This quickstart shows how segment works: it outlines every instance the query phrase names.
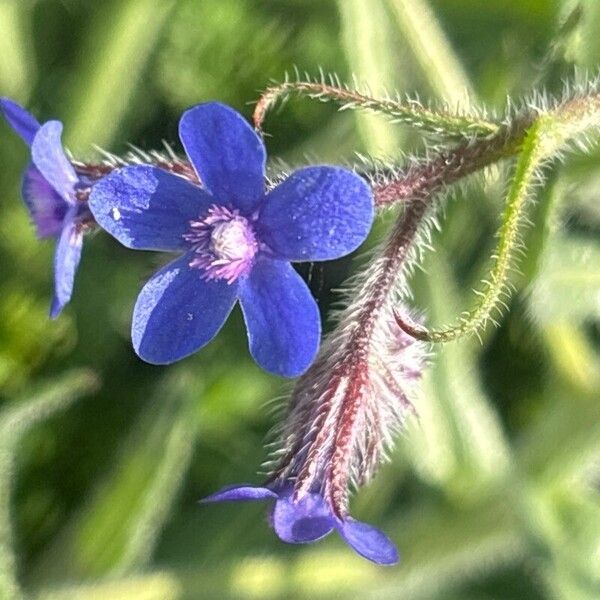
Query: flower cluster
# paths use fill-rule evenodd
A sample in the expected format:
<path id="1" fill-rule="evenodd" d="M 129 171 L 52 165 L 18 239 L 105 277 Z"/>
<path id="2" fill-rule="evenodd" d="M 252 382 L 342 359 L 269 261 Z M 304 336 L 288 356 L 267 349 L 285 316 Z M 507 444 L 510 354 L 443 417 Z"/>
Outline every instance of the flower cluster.
<path id="1" fill-rule="evenodd" d="M 318 308 L 305 283 L 291 266 L 291 262 L 328 260 L 344 256 L 357 248 L 367 236 L 373 219 L 373 195 L 367 183 L 349 170 L 328 166 L 313 166 L 298 170 L 273 190 L 265 191 L 266 150 L 261 139 L 239 113 L 219 103 L 202 104 L 187 111 L 180 120 L 180 137 L 196 177 L 193 181 L 165 165 L 139 164 L 113 169 L 90 167 L 69 161 L 60 143 L 62 124 L 54 120 L 42 125 L 20 106 L 5 98 L 0 100 L 4 118 L 31 148 L 32 163 L 23 177 L 23 196 L 40 237 L 57 237 L 55 260 L 55 292 L 50 315 L 57 316 L 70 298 L 85 231 L 95 223 L 131 249 L 176 252 L 182 254 L 155 274 L 142 289 L 135 305 L 132 324 L 132 342 L 139 357 L 153 364 L 169 364 L 196 352 L 216 336 L 238 299 L 247 325 L 250 352 L 261 368 L 291 378 L 305 372 L 315 358 L 322 328 Z"/>
<path id="2" fill-rule="evenodd" d="M 261 487 L 246 485 L 225 488 L 204 501 L 274 500 L 270 523 L 283 542 L 304 543 L 318 540 L 335 529 L 357 553 L 379 564 L 395 564 L 399 555 L 393 543 L 379 530 L 349 516 L 349 491 L 369 480 L 384 456 L 392 434 L 412 408 L 406 393 L 422 373 L 422 345 L 402 331 L 394 317 L 406 238 L 404 229 L 383 253 L 360 284 L 360 302 L 350 303 L 321 349 L 321 322 L 318 306 L 291 263 L 330 260 L 347 255 L 359 247 L 369 233 L 374 215 L 373 191 L 365 179 L 350 170 L 332 166 L 310 166 L 299 169 L 275 186 L 266 182 L 266 152 L 262 139 L 237 111 L 218 103 L 201 104 L 186 111 L 179 122 L 179 134 L 185 158 L 139 155 L 133 160 L 90 164 L 69 159 L 61 144 L 62 123 L 53 120 L 41 125 L 32 115 L 6 97 L 0 103 L 6 121 L 31 149 L 31 162 L 23 176 L 22 194 L 39 238 L 56 238 L 54 289 L 51 316 L 56 317 L 71 297 L 85 232 L 101 228 L 129 249 L 177 253 L 177 257 L 153 275 L 140 291 L 133 313 L 131 335 L 135 352 L 148 363 L 168 364 L 189 356 L 214 339 L 238 300 L 246 323 L 250 353 L 261 368 L 283 377 L 302 376 L 296 383 L 286 421 L 280 426 L 279 451 L 273 459 L 270 477 Z"/>
<path id="3" fill-rule="evenodd" d="M 293 93 L 383 113 L 448 142 L 401 166 L 371 163 L 364 174 L 334 166 L 311 166 L 300 169 L 274 185 L 266 179 L 266 153 L 262 138 L 237 112 L 219 103 L 200 104 L 183 113 L 178 132 L 186 156 L 138 153 L 129 158 L 93 164 L 71 160 L 61 145 L 62 124 L 55 120 L 42 124 L 15 102 L 0 97 L 0 110 L 6 121 L 31 149 L 31 162 L 23 176 L 22 195 L 39 237 L 56 239 L 52 317 L 57 317 L 71 297 L 85 232 L 99 227 L 130 249 L 177 253 L 177 257 L 152 276 L 138 295 L 132 319 L 132 345 L 141 359 L 154 364 L 168 364 L 191 355 L 215 338 L 238 300 L 246 324 L 250 354 L 263 369 L 281 376 L 297 378 L 264 484 L 229 486 L 206 498 L 204 502 L 272 500 L 271 525 L 281 540 L 296 544 L 317 541 L 335 530 L 358 554 L 380 565 L 396 564 L 399 552 L 384 533 L 350 516 L 349 495 L 372 478 L 413 406 L 410 400 L 425 368 L 425 342 L 449 341 L 479 330 L 502 302 L 520 245 L 520 230 L 526 221 L 530 195 L 542 177 L 541 166 L 570 144 L 584 141 L 600 119 L 600 95 L 596 83 L 566 94 L 563 100 L 511 114 L 503 121 L 427 109 L 417 102 L 374 98 L 328 81 L 286 82 L 267 89 L 255 107 L 254 121 L 259 131 L 269 106 Z M 517 159 L 491 271 L 476 307 L 451 326 L 430 331 L 407 309 L 406 273 L 418 257 L 419 237 L 439 193 L 459 180 L 510 156 Z M 333 260 L 355 251 L 367 237 L 377 208 L 394 204 L 403 205 L 385 241 L 375 252 L 361 275 L 353 279 L 333 330 L 322 343 L 319 308 L 292 262 Z"/>

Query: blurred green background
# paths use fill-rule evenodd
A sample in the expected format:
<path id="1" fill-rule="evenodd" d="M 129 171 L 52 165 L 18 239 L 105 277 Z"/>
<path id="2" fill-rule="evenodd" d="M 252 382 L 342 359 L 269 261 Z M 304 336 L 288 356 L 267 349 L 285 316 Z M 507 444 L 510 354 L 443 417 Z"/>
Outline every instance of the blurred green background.
<path id="1" fill-rule="evenodd" d="M 135 357 L 128 338 L 131 309 L 143 281 L 167 258 L 153 253 L 129 252 L 101 233 L 87 240 L 72 303 L 56 323 L 48 319 L 53 243 L 37 241 L 19 197 L 20 175 L 27 161 L 27 150 L 6 125 L 0 123 L 0 599 L 61 599 L 348 598 L 476 600 L 487 599 L 600 599 L 600 153 L 573 156 L 556 168 L 539 196 L 527 241 L 529 248 L 509 315 L 482 337 L 437 348 L 416 404 L 421 417 L 400 438 L 390 464 L 353 500 L 353 515 L 383 528 L 399 546 L 404 560 L 394 569 L 379 568 L 355 556 L 335 535 L 308 547 L 290 547 L 278 541 L 267 525 L 264 505 L 199 506 L 196 500 L 229 483 L 261 480 L 254 474 L 266 456 L 262 441 L 275 420 L 267 401 L 285 394 L 289 385 L 260 371 L 248 356 L 240 315 L 236 313 L 216 340 L 195 356 L 167 369 L 146 365 Z M 236 0 L 0 0 L 0 92 L 26 105 L 42 120 L 54 117 L 64 120 L 67 146 L 78 156 L 98 159 L 95 144 L 116 153 L 126 153 L 129 141 L 146 150 L 177 141 L 177 124 L 182 108 L 216 98 L 249 115 L 261 89 L 294 67 L 317 76 L 319 68 L 367 83 L 375 94 L 385 89 L 456 103 L 470 90 L 472 102 L 502 112 L 507 94 L 519 99 L 536 87 L 560 94 L 562 78 L 578 66 L 593 73 L 600 62 L 600 2 L 593 0 Z M 422 271 L 413 278 L 416 305 L 427 312 L 431 324 L 444 324 L 473 302 L 472 289 L 485 275 L 508 173 L 502 169 L 456 193 L 446 204 L 442 232 L 435 234 Z M 268 152 L 293 164 L 352 161 L 356 151 L 387 157 L 424 148 L 415 134 L 382 120 L 300 98 L 268 116 Z M 302 269 L 325 314 L 334 297 L 333 291 L 358 264 L 350 259 Z"/>

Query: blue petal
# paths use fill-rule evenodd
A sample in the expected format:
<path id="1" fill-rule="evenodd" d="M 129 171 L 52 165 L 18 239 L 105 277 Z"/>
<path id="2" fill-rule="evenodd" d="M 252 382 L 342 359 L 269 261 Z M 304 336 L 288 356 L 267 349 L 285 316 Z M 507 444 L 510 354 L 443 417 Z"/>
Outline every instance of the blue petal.
<path id="1" fill-rule="evenodd" d="M 182 236 L 190 231 L 190 221 L 197 219 L 205 214 L 213 202 L 212 197 L 200 188 L 179 177 L 152 166 L 139 165 L 122 168 L 101 179 L 92 189 L 89 200 L 89 206 L 98 224 L 128 248 L 152 250 L 186 250 L 189 246 Z"/>
<path id="2" fill-rule="evenodd" d="M 69 206 L 50 185 L 35 166 L 31 164 L 24 173 L 22 184 L 22 196 L 36 227 L 38 237 L 42 238 L 58 235 L 61 231 L 64 219 Z"/>
<path id="3" fill-rule="evenodd" d="M 252 212 L 263 198 L 266 153 L 263 142 L 244 118 L 232 108 L 219 103 L 207 103 L 193 107 L 184 113 L 179 123 L 179 135 L 186 152 L 202 183 L 221 204 L 238 208 L 246 214 Z"/>
<path id="4" fill-rule="evenodd" d="M 73 218 L 76 210 L 72 208 L 67 216 L 57 244 L 54 260 L 54 270 L 55 288 L 50 313 L 51 319 L 58 317 L 63 308 L 71 299 L 74 282 L 75 274 L 80 261 L 83 241 L 83 234 Z"/>
<path id="5" fill-rule="evenodd" d="M 308 167 L 297 171 L 267 195 L 259 218 L 261 239 L 283 258 L 294 261 L 329 260 L 348 254 L 358 247 L 365 239 L 371 227 L 374 215 L 373 198 L 368 184 L 360 177 L 348 170 L 334 167 Z"/>
<path id="6" fill-rule="evenodd" d="M 132 339 L 135 350 L 142 359 L 153 364 L 169 364 L 194 353 L 213 339 L 223 325 L 235 302 L 238 292 L 236 283 L 229 285 L 223 280 L 206 281 L 201 278 L 201 271 L 188 267 L 193 258 L 193 254 L 185 254 L 158 271 L 146 284 L 138 297 L 134 310 L 132 326 Z"/>
<path id="7" fill-rule="evenodd" d="M 49 121 L 42 125 L 33 140 L 31 148 L 33 163 L 58 194 L 66 201 L 73 204 L 75 202 L 74 195 L 75 186 L 78 182 L 78 178 L 73 167 L 64 152 L 61 141 L 62 125 L 59 121 Z"/>
<path id="8" fill-rule="evenodd" d="M 287 377 L 296 377 L 308 368 L 314 359 L 319 345 L 321 328 L 319 310 L 303 280 L 287 262 L 263 258 L 256 263 L 247 279 L 240 279 L 240 300 L 248 332 L 250 352 L 258 364 L 267 371 Z"/>
<path id="9" fill-rule="evenodd" d="M 395 546 L 385 534 L 371 525 L 349 518 L 338 524 L 338 530 L 345 541 L 349 545 L 360 555 L 378 564 L 385 565 L 391 565 L 396 564 L 399 560 L 399 555 Z"/>
<path id="10" fill-rule="evenodd" d="M 253 501 L 277 498 L 277 494 L 268 488 L 251 486 L 252 485 L 237 485 L 235 486 L 229 486 L 201 500 L 202 503 L 209 503 L 227 501 Z"/>
<path id="11" fill-rule="evenodd" d="M 30 146 L 36 133 L 40 127 L 40 125 L 36 118 L 18 104 L 7 98 L 3 97 L 0 100 L 0 110 L 8 123 L 19 136 L 24 140 L 26 144 Z"/>
<path id="12" fill-rule="evenodd" d="M 272 520 L 273 526 L 279 538 L 283 541 L 290 543 L 309 543 L 322 538 L 331 532 L 334 527 L 335 522 L 322 497 L 318 494 L 313 493 L 304 495 L 300 500 L 294 503 L 291 493 L 280 498 L 276 503 L 273 511 Z"/>

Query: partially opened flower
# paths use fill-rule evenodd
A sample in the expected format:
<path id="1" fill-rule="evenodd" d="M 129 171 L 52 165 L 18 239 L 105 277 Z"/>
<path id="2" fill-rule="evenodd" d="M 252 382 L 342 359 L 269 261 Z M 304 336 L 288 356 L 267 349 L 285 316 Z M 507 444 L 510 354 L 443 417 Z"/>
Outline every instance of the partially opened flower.
<path id="1" fill-rule="evenodd" d="M 78 175 L 64 152 L 61 141 L 62 125 L 59 121 L 49 121 L 41 125 L 33 116 L 20 106 L 7 98 L 0 98 L 0 109 L 7 122 L 31 149 L 32 162 L 27 168 L 23 176 L 22 195 L 40 238 L 53 237 L 58 240 L 54 260 L 54 293 L 50 313 L 52 318 L 57 317 L 72 295 L 75 274 L 80 260 L 84 231 L 92 218 L 86 203 L 78 198 L 78 192 L 88 189 L 91 183 Z"/>
<path id="2" fill-rule="evenodd" d="M 156 273 L 143 288 L 135 305 L 132 327 L 133 346 L 141 358 L 153 364 L 168 364 L 191 354 L 214 338 L 239 298 L 247 328 L 250 350 L 256 361 L 267 370 L 287 377 L 304 373 L 315 357 L 320 338 L 320 319 L 318 309 L 307 287 L 289 262 L 328 260 L 348 254 L 364 241 L 373 220 L 372 190 L 362 178 L 345 169 L 322 165 L 300 169 L 271 191 L 265 192 L 265 149 L 261 139 L 239 113 L 222 104 L 210 103 L 190 108 L 180 119 L 179 136 L 202 185 L 198 186 L 184 178 L 149 165 L 127 166 L 112 173 L 93 188 L 89 203 L 97 222 L 128 248 L 180 252 L 181 256 Z"/>
<path id="3" fill-rule="evenodd" d="M 399 556 L 396 547 L 384 533 L 369 524 L 358 521 L 347 515 L 336 515 L 321 493 L 312 492 L 296 497 L 292 483 L 284 486 L 257 487 L 248 485 L 228 487 L 204 499 L 203 502 L 275 500 L 271 515 L 271 524 L 279 538 L 284 542 L 297 544 L 314 542 L 324 537 L 336 529 L 346 543 L 362 556 L 380 565 L 392 565 L 398 562 Z"/>
<path id="4" fill-rule="evenodd" d="M 338 327 L 322 344 L 319 357 L 305 374 L 296 381 L 285 420 L 279 425 L 277 439 L 271 446 L 271 459 L 264 465 L 269 473 L 264 486 L 239 485 L 225 488 L 206 498 L 202 502 L 275 500 L 270 522 L 279 538 L 288 543 L 306 543 L 319 540 L 335 529 L 358 554 L 378 564 L 389 565 L 398 562 L 398 553 L 394 545 L 384 533 L 370 525 L 353 519 L 350 513 L 349 501 L 351 492 L 368 483 L 386 456 L 394 434 L 413 410 L 409 397 L 413 396 L 422 374 L 424 359 L 423 344 L 402 331 L 395 317 L 396 311 L 409 312 L 391 295 L 392 302 L 385 302 L 375 311 L 371 302 L 361 309 L 351 303 L 339 317 Z M 381 292 L 373 283 L 373 277 L 367 277 L 361 282 L 374 298 Z M 370 267 L 371 276 L 379 272 L 379 267 Z M 364 335 L 370 335 L 368 342 L 364 344 Z"/>

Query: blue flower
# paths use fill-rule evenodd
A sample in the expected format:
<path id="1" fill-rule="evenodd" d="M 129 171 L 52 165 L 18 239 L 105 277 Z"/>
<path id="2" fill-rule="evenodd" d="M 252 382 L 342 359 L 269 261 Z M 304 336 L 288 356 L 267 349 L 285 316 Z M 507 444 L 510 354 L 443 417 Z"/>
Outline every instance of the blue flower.
<path id="1" fill-rule="evenodd" d="M 314 542 L 328 535 L 335 528 L 346 543 L 362 556 L 378 564 L 391 565 L 398 563 L 399 557 L 397 549 L 385 534 L 371 525 L 355 520 L 349 516 L 336 516 L 320 493 L 307 493 L 299 498 L 294 497 L 293 487 L 289 485 L 271 488 L 242 485 L 225 488 L 201 501 L 204 502 L 276 500 L 271 514 L 271 524 L 279 538 L 284 542 L 297 544 Z"/>
<path id="2" fill-rule="evenodd" d="M 207 103 L 188 110 L 180 119 L 179 136 L 202 185 L 149 165 L 127 166 L 108 175 L 93 188 L 89 203 L 97 222 L 125 246 L 135 249 L 181 252 L 181 256 L 156 273 L 142 289 L 133 312 L 132 337 L 135 350 L 142 359 L 155 364 L 168 364 L 190 355 L 212 340 L 224 323 L 239 298 L 246 324 L 251 354 L 264 369 L 283 376 L 297 376 L 309 367 L 318 349 L 321 328 L 318 308 L 306 285 L 289 262 L 327 260 L 346 255 L 358 247 L 368 234 L 373 218 L 373 193 L 365 181 L 346 169 L 324 166 L 301 168 L 273 190 L 265 192 L 266 153 L 262 140 L 240 114 L 220 103 Z"/>
<path id="3" fill-rule="evenodd" d="M 30 148 L 32 161 L 24 173 L 22 187 L 22 195 L 34 224 L 39 238 L 53 237 L 57 239 L 57 243 L 54 261 L 54 294 L 49 315 L 55 319 L 71 298 L 75 274 L 81 257 L 83 234 L 87 224 L 92 218 L 85 202 L 78 200 L 77 191 L 87 186 L 79 177 L 64 151 L 61 142 L 62 124 L 58 121 L 48 121 L 42 125 L 22 107 L 7 98 L 0 98 L 0 110 L 8 123 Z"/>

